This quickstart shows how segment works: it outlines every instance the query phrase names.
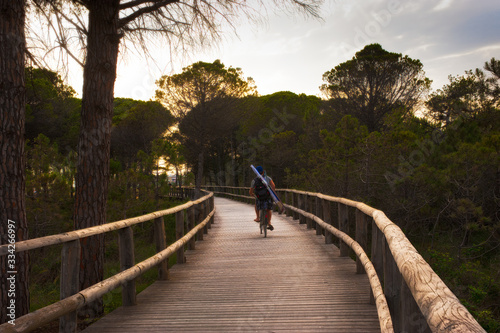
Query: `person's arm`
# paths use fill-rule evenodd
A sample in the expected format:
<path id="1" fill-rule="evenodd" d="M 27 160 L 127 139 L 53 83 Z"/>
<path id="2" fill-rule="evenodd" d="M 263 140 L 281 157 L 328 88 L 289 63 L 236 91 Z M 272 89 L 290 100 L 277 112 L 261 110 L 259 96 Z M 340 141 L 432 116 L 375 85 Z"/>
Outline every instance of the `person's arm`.
<path id="1" fill-rule="evenodd" d="M 270 179 L 270 184 L 268 185 L 270 185 L 272 190 L 275 191 L 275 185 L 272 179 Z"/>

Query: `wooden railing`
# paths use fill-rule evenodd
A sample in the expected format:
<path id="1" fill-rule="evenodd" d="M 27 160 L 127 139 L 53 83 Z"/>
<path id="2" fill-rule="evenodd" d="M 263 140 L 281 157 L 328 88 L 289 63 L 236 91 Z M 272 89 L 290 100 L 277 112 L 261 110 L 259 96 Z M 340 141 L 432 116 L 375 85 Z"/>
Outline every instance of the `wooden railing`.
<path id="1" fill-rule="evenodd" d="M 286 215 L 307 225 L 307 228 L 314 229 L 318 235 L 324 234 L 326 243 L 333 243 L 333 236 L 337 237 L 341 256 L 348 256 L 351 249 L 356 253 L 357 273 L 367 273 L 372 290 L 370 302 L 376 304 L 382 332 L 486 332 L 479 324 L 412 245 L 398 226 L 388 219 L 384 213 L 363 203 L 342 198 L 307 192 L 287 189 L 277 191 L 286 206 Z M 249 187 L 232 187 L 206 186 L 217 195 L 223 195 L 253 204 L 255 199 L 248 194 Z M 370 245 L 371 260 L 366 255 Z M 371 227 L 371 240 L 369 236 L 369 227 Z"/>
<path id="2" fill-rule="evenodd" d="M 171 186 L 168 191 L 163 197 L 163 198 L 172 199 L 177 199 L 181 200 L 189 198 L 190 199 L 194 199 L 195 193 L 195 191 L 193 187 L 179 187 Z"/>
<path id="3" fill-rule="evenodd" d="M 8 323 L 0 325 L 0 332 L 29 332 L 54 320 L 60 318 L 60 332 L 76 332 L 77 310 L 101 297 L 105 294 L 123 285 L 122 294 L 122 306 L 136 305 L 136 296 L 135 279 L 153 267 L 158 266 L 159 280 L 168 279 L 168 258 L 177 253 L 177 263 L 184 263 L 184 250 L 186 243 L 189 250 L 195 248 L 195 239 L 202 240 L 203 234 L 208 232 L 213 221 L 215 210 L 213 199 L 213 193 L 209 193 L 202 198 L 168 209 L 137 217 L 93 227 L 15 243 L 17 252 L 26 251 L 57 244 L 63 244 L 61 258 L 60 301 L 15 319 L 15 325 Z M 119 252 L 121 272 L 106 279 L 79 292 L 80 239 L 90 236 L 105 233 L 116 230 L 119 234 Z M 157 254 L 137 264 L 134 261 L 134 243 L 132 225 L 154 220 L 155 239 Z M 165 226 L 163 216 L 175 214 L 177 241 L 168 247 L 166 243 Z M 6 255 L 8 251 L 8 245 L 1 245 L 0 250 L 0 255 Z"/>

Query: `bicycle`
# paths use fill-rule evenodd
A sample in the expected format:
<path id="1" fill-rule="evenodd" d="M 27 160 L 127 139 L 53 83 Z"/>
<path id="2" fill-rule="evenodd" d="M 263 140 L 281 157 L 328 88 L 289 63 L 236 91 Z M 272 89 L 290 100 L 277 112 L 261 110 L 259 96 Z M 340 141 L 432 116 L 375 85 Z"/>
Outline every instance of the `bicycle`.
<path id="1" fill-rule="evenodd" d="M 261 209 L 260 212 L 259 217 L 260 215 L 260 226 L 259 224 L 260 229 L 260 233 L 261 235 L 264 231 L 264 238 L 267 238 L 267 234 L 268 218 L 267 213 L 265 209 Z"/>

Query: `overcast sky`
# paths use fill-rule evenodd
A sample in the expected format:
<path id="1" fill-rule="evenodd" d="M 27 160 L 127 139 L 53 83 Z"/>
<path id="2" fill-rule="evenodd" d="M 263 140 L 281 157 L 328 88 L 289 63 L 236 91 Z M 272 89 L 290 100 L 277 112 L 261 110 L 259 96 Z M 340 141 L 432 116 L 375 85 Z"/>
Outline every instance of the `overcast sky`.
<path id="1" fill-rule="evenodd" d="M 266 24 L 255 24 L 243 23 L 237 25 L 238 37 L 228 31 L 223 40 L 217 47 L 198 52 L 192 52 L 188 58 L 171 62 L 168 48 L 159 48 L 153 52 L 157 63 L 148 65 L 144 61 L 130 53 L 119 62 L 118 75 L 115 87 L 115 96 L 146 100 L 153 98 L 156 80 L 163 74 L 179 73 L 183 68 L 196 61 L 212 62 L 218 58 L 227 66 L 242 68 L 244 76 L 253 78 L 261 95 L 282 91 L 318 95 L 323 73 L 349 59 L 367 44 L 378 43 L 387 51 L 401 53 L 422 62 L 427 76 L 433 81 L 432 89 L 438 89 L 448 82 L 448 75 L 462 75 L 466 70 L 480 68 L 493 57 L 500 58 L 500 0 L 326 0 L 321 11 L 322 20 L 269 12 Z M 69 83 L 80 93 L 81 89 L 81 75 L 74 76 Z"/>

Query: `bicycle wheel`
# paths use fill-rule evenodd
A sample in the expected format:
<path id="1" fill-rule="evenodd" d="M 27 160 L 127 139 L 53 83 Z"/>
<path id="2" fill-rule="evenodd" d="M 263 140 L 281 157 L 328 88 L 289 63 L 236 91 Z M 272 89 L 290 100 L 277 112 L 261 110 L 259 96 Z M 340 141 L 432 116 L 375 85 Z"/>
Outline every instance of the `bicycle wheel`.
<path id="1" fill-rule="evenodd" d="M 261 235 L 263 232 L 264 234 L 265 239 L 267 236 L 267 220 L 266 211 L 264 210 L 260 210 L 260 231 Z"/>

